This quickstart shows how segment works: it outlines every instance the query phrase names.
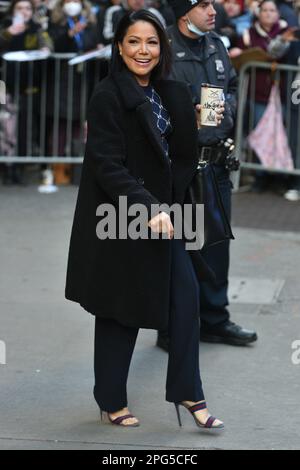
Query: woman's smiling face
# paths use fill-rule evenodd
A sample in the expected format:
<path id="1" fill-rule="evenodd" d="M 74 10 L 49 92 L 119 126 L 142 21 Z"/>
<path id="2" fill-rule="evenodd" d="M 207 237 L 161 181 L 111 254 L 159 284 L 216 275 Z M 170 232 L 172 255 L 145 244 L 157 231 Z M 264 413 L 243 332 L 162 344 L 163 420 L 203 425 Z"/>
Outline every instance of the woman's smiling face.
<path id="1" fill-rule="evenodd" d="M 135 76 L 140 85 L 148 85 L 150 77 L 152 71 L 159 62 L 160 58 L 160 42 L 158 34 L 154 26 L 150 22 L 140 20 L 129 27 L 122 43 L 118 43 L 119 50 L 123 60 L 127 67 Z"/>

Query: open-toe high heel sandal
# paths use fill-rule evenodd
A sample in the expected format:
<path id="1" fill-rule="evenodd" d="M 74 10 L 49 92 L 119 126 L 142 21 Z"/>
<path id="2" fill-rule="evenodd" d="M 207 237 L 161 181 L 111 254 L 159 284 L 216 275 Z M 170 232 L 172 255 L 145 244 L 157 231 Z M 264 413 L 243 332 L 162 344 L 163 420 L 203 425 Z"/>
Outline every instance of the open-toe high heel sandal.
<path id="1" fill-rule="evenodd" d="M 182 402 L 176 402 L 178 403 L 174 403 L 177 414 L 178 421 L 180 428 L 182 425 L 179 407 L 180 405 L 187 409 L 190 412 L 193 417 L 196 424 L 199 428 L 210 430 L 224 429 L 224 425 L 225 424 L 221 423 L 217 425 L 213 425 L 216 420 L 216 418 L 212 416 L 209 416 L 206 422 L 203 425 L 197 418 L 195 414 L 198 411 L 207 408 L 206 402 L 203 402 L 190 406 L 187 405 Z"/>
<path id="2" fill-rule="evenodd" d="M 140 425 L 139 422 L 128 424 L 123 423 L 123 421 L 129 418 L 133 418 L 137 419 L 134 415 L 130 414 L 126 414 L 118 417 L 112 420 L 108 412 L 107 413 L 108 418 L 110 422 L 110 423 L 121 426 L 126 427 L 137 427 Z M 103 420 L 103 410 L 100 409 L 100 413 L 101 421 Z"/>

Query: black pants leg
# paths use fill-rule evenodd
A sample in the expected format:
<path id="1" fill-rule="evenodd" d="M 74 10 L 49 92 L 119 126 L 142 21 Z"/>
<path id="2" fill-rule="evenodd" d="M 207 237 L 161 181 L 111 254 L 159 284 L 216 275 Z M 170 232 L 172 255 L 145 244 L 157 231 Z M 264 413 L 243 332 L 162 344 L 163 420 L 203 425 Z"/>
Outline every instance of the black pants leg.
<path id="1" fill-rule="evenodd" d="M 216 274 L 216 283 L 211 283 L 205 282 L 201 283 L 200 311 L 201 323 L 203 327 L 206 325 L 213 326 L 224 322 L 229 319 L 229 313 L 227 309 L 228 301 L 228 283 L 229 261 L 229 251 L 230 243 L 226 241 L 207 248 L 202 254 L 207 263 Z M 229 173 L 223 166 L 215 166 L 215 169 L 224 206 L 229 220 L 231 216 L 231 196 L 232 186 L 229 177 Z"/>
<path id="2" fill-rule="evenodd" d="M 166 387 L 166 400 L 172 402 L 187 400 L 192 401 L 197 401 L 204 400 L 199 368 L 199 289 L 199 285 L 189 254 L 185 250 L 183 240 L 172 240 L 172 256 L 170 314 L 169 321 L 169 356 Z"/>
<path id="3" fill-rule="evenodd" d="M 127 379 L 132 355 L 138 333 L 138 328 L 127 327 L 113 320 L 96 317 L 95 324 L 95 336 L 94 367 L 95 377 L 94 396 L 96 401 L 101 409 L 110 412 L 115 412 L 127 406 Z"/>
<path id="4" fill-rule="evenodd" d="M 166 400 L 171 402 L 184 400 L 199 401 L 204 399 L 199 369 L 199 287 L 189 254 L 185 250 L 183 240 L 172 240 L 171 304 L 169 325 L 170 347 L 166 386 Z M 95 330 L 95 360 L 94 364 L 95 378 L 94 396 L 100 408 L 109 412 L 117 411 L 127 406 L 127 396 L 126 387 L 130 364 L 138 332 L 138 328 L 127 327 L 113 320 L 107 320 L 96 317 Z"/>

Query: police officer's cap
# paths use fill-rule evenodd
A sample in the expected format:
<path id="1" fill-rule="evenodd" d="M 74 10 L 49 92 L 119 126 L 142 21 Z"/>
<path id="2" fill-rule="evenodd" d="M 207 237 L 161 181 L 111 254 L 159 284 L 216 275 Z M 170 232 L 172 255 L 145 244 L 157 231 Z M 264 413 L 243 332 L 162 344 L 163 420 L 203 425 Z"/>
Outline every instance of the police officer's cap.
<path id="1" fill-rule="evenodd" d="M 171 6 L 174 12 L 176 19 L 177 19 L 183 16 L 187 13 L 198 4 L 202 2 L 204 0 L 168 0 L 169 5 Z"/>

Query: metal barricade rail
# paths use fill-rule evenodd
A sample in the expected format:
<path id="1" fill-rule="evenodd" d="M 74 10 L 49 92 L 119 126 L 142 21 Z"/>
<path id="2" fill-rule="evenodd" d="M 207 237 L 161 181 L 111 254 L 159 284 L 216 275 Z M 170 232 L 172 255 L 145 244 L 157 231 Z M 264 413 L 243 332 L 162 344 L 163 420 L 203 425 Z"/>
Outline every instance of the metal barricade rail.
<path id="1" fill-rule="evenodd" d="M 0 163 L 81 163 L 83 159 L 83 153 L 85 134 L 86 106 L 90 95 L 101 74 L 100 70 L 104 61 L 93 58 L 74 65 L 70 64 L 70 59 L 76 57 L 76 53 L 53 53 L 47 58 L 43 57 L 20 61 L 9 61 L 2 57 L 2 68 L 0 78 L 6 85 L 7 98 L 11 102 L 0 106 L 0 139 L 2 131 L 2 138 L 0 142 Z M 13 138 L 15 147 L 8 150 L 4 149 L 6 114 L 10 120 L 10 125 L 14 130 Z"/>
<path id="2" fill-rule="evenodd" d="M 100 70 L 103 60 L 91 59 L 87 62 L 72 65 L 72 60 L 77 54 L 53 53 L 45 60 L 28 60 L 25 72 L 28 94 L 21 92 L 24 79 L 24 62 L 14 62 L 13 84 L 7 82 L 9 66 L 11 75 L 11 62 L 3 61 L 1 78 L 6 84 L 7 92 L 12 94 L 12 102 L 17 108 L 14 139 L 17 146 L 19 141 L 19 130 L 26 136 L 26 152 L 19 156 L 12 148 L 10 156 L 3 152 L 1 140 L 0 143 L 0 163 L 81 163 L 83 159 L 83 152 L 87 101 L 92 90 L 101 75 Z M 254 115 L 255 77 L 257 69 L 274 70 L 274 63 L 250 62 L 242 66 L 239 75 L 237 122 L 235 140 L 235 151 L 241 162 L 241 169 L 259 170 L 296 175 L 300 175 L 300 104 L 297 110 L 297 138 L 295 166 L 295 170 L 276 169 L 265 167 L 260 163 L 253 161 L 253 153 L 247 144 L 247 136 L 253 128 Z M 280 80 L 281 74 L 285 73 L 286 91 L 287 98 L 284 115 L 287 134 L 289 139 L 291 131 L 291 90 L 297 74 L 300 73 L 300 67 L 276 63 L 275 78 Z M 65 136 L 64 155 L 59 154 L 61 131 Z M 20 101 L 26 104 L 26 112 L 22 111 L 22 117 L 24 121 L 19 122 L 20 116 Z M 76 140 L 74 138 L 74 120 L 78 124 Z M 74 104 L 79 106 L 79 112 L 74 113 Z M 77 151 L 74 153 L 74 143 L 77 139 Z M 0 105 L 0 115 L 3 111 L 4 105 Z M 250 113 L 245 113 L 247 105 Z M 65 86 L 61 87 L 63 78 Z M 35 81 L 36 77 L 38 81 L 37 88 Z M 29 93 L 30 89 L 37 94 Z M 88 69 L 92 67 L 92 75 Z M 63 121 L 64 129 L 60 129 Z M 67 104 L 62 106 L 62 100 Z M 236 185 L 240 182 L 237 177 Z"/>
<path id="3" fill-rule="evenodd" d="M 292 109 L 292 94 L 298 87 L 300 91 L 300 66 L 266 62 L 253 62 L 245 63 L 241 68 L 239 74 L 237 121 L 235 137 L 235 152 L 241 163 L 241 168 L 238 176 L 235 180 L 235 189 L 239 188 L 240 174 L 243 169 L 258 170 L 275 173 L 280 173 L 300 176 L 300 104 L 297 103 L 297 108 Z M 286 99 L 285 103 L 282 103 L 284 109 L 283 118 L 289 144 L 292 138 L 298 140 L 294 146 L 293 158 L 295 167 L 292 171 L 282 168 L 273 168 L 264 166 L 254 157 L 254 153 L 250 148 L 247 142 L 247 137 L 254 127 L 255 97 L 255 92 L 256 74 L 258 70 L 269 70 L 275 80 L 281 81 L 284 74 L 284 95 Z M 292 122 L 293 117 L 296 122 Z M 296 75 L 299 74 L 299 79 Z"/>

